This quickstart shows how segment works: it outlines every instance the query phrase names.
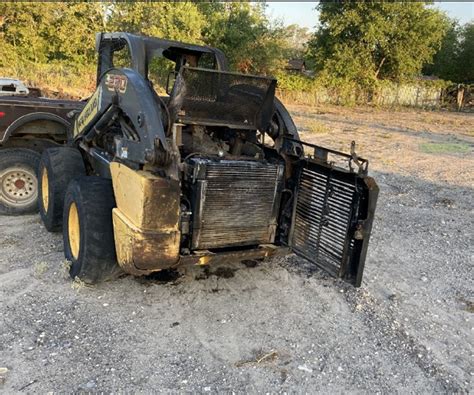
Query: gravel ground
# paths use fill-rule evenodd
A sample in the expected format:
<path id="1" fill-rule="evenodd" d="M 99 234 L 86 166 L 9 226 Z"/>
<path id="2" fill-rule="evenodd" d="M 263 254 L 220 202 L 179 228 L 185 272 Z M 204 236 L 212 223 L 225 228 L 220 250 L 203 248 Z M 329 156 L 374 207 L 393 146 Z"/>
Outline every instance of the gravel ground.
<path id="1" fill-rule="evenodd" d="M 304 138 L 339 149 L 354 138 L 361 143 L 359 152 L 372 160 L 372 174 L 378 181 L 381 190 L 362 288 L 356 289 L 330 277 L 295 256 L 265 261 L 254 267 L 231 263 L 205 271 L 196 268 L 176 277 L 169 273 L 143 278 L 127 277 L 91 288 L 69 281 L 63 259 L 61 236 L 46 232 L 37 216 L 0 217 L 0 392 L 142 392 L 150 390 L 208 392 L 396 392 L 471 392 L 473 388 L 473 218 L 473 115 L 326 107 L 314 109 L 291 106 Z"/>

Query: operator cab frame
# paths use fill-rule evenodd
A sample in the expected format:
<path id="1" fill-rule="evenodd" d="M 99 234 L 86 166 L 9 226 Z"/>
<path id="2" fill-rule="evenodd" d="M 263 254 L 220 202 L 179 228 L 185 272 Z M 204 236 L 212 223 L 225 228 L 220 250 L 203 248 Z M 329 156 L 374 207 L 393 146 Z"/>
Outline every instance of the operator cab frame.
<path id="1" fill-rule="evenodd" d="M 129 68 L 135 71 L 147 79 L 149 75 L 149 64 L 152 59 L 160 56 L 175 63 L 175 72 L 179 72 L 180 68 L 186 65 L 192 67 L 210 68 L 219 71 L 228 71 L 228 63 L 224 54 L 219 49 L 207 46 L 188 44 L 172 40 L 161 39 L 121 32 L 113 33 L 98 33 L 96 36 L 96 50 L 98 54 L 97 83 L 98 85 L 103 74 L 112 68 L 117 67 L 114 63 L 114 54 L 118 51 L 122 50 L 125 46 L 128 47 L 130 62 Z M 203 67 L 199 62 L 205 57 L 211 57 L 214 62 L 213 67 Z M 210 65 L 208 60 L 206 66 Z"/>

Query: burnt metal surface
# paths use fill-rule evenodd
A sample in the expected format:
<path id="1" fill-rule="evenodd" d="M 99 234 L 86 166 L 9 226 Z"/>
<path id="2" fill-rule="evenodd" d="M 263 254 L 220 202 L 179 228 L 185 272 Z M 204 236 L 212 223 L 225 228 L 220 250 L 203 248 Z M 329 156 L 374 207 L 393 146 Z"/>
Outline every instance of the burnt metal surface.
<path id="1" fill-rule="evenodd" d="M 284 135 L 284 140 L 296 143 L 303 147 L 308 147 L 301 154 L 308 158 L 310 158 L 314 161 L 326 166 L 333 167 L 338 167 L 337 164 L 329 159 L 329 155 L 331 154 L 344 161 L 347 167 L 346 171 L 352 173 L 357 169 L 357 173 L 363 176 L 368 174 L 368 168 L 369 162 L 368 160 L 358 156 L 355 151 L 355 141 L 351 141 L 351 153 L 349 154 L 335 150 L 302 141 Z M 312 152 L 308 152 L 308 148 L 311 148 Z M 345 169 L 339 166 L 341 171 Z"/>
<path id="2" fill-rule="evenodd" d="M 236 262 L 246 260 L 261 259 L 271 257 L 282 256 L 287 254 L 291 251 L 286 247 L 279 247 L 272 244 L 264 244 L 257 247 L 243 250 L 229 251 L 225 251 L 214 253 L 207 251 L 196 251 L 194 255 L 181 256 L 179 262 L 172 267 L 180 267 L 190 265 L 209 265 L 223 263 L 231 261 Z"/>
<path id="3" fill-rule="evenodd" d="M 314 159 L 302 160 L 294 204 L 293 213 L 293 223 L 290 238 L 290 244 L 295 252 L 306 259 L 327 271 L 334 276 L 342 278 L 356 286 L 360 286 L 368 242 L 377 198 L 378 188 L 374 181 L 369 177 L 357 175 L 353 170 L 345 171 L 321 162 L 321 155 Z"/>
<path id="4" fill-rule="evenodd" d="M 197 251 L 191 255 L 181 255 L 175 264 L 157 265 L 153 268 L 145 269 L 141 269 L 134 266 L 129 266 L 126 270 L 127 272 L 136 276 L 141 276 L 146 275 L 166 269 L 174 269 L 188 267 L 194 265 L 199 266 L 203 266 L 226 263 L 227 262 L 237 262 L 247 260 L 255 260 L 287 255 L 290 251 L 288 247 L 281 247 L 270 244 L 263 244 L 254 248 L 250 248 L 242 250 L 224 251 L 218 252 L 216 253 L 205 250 L 201 251 Z"/>
<path id="5" fill-rule="evenodd" d="M 131 272 L 150 269 L 151 270 L 169 267 L 178 261 L 179 255 L 180 234 L 179 229 L 179 215 L 180 185 L 179 181 L 155 175 L 145 171 L 136 171 L 124 165 L 114 162 L 110 166 L 117 209 L 113 209 L 114 234 L 118 263 L 126 272 Z"/>
<path id="6" fill-rule="evenodd" d="M 276 84 L 276 80 L 271 78 L 211 70 L 187 67 L 183 67 L 179 75 L 170 99 L 170 106 L 175 107 L 170 111 L 176 113 L 179 122 L 196 124 L 225 126 L 242 129 L 261 130 L 266 130 L 274 111 L 273 106 Z"/>
<path id="7" fill-rule="evenodd" d="M 133 263 L 137 271 L 150 272 L 188 261 L 197 264 L 207 264 L 215 253 L 223 259 L 252 254 L 245 251 L 261 245 L 286 246 L 316 265 L 356 286 L 360 285 L 378 189 L 374 181 L 367 176 L 368 161 L 356 155 L 353 144 L 349 155 L 300 141 L 294 124 L 285 108 L 274 96 L 276 83 L 275 79 L 225 72 L 222 53 L 214 49 L 120 33 L 106 33 L 98 37 L 99 58 L 98 89 L 75 121 L 75 142 L 84 150 L 92 171 L 108 176 L 105 168 L 116 161 L 145 176 L 169 179 L 177 183 L 174 229 L 166 233 L 158 229 L 149 229 L 116 216 L 116 232 L 117 250 L 123 262 L 131 262 L 134 255 L 143 264 Z M 164 101 L 157 96 L 148 75 L 149 60 L 162 56 L 176 63 L 172 74 L 176 76 L 169 100 Z M 138 206 L 155 225 L 161 219 L 168 200 L 159 194 L 138 204 L 135 199 L 141 193 L 130 190 L 130 181 L 126 176 L 122 183 L 127 199 L 128 217 Z M 120 51 L 128 47 L 132 64 L 124 68 L 114 68 L 114 53 L 120 61 Z M 213 54 L 217 62 L 203 70 L 201 60 Z M 117 206 L 122 211 L 124 204 Z"/>
<path id="8" fill-rule="evenodd" d="M 113 58 L 113 52 L 127 45 L 130 54 L 131 62 L 131 68 L 145 78 L 147 78 L 148 68 L 147 60 L 152 58 L 154 54 L 161 53 L 167 58 L 179 64 L 186 55 L 194 57 L 198 59 L 204 54 L 212 54 L 215 58 L 216 68 L 223 71 L 227 70 L 228 66 L 226 58 L 219 49 L 207 46 L 203 46 L 164 39 L 133 34 L 125 32 L 117 32 L 107 33 L 103 32 L 96 35 L 96 49 L 99 54 L 98 70 L 97 75 L 97 82 L 99 82 L 103 74 L 109 69 L 114 67 Z"/>
<path id="9" fill-rule="evenodd" d="M 193 200 L 193 228 L 192 249 L 209 249 L 236 246 L 257 245 L 263 243 L 273 243 L 275 236 L 283 175 L 283 166 L 264 162 L 244 160 L 221 160 L 191 159 Z"/>

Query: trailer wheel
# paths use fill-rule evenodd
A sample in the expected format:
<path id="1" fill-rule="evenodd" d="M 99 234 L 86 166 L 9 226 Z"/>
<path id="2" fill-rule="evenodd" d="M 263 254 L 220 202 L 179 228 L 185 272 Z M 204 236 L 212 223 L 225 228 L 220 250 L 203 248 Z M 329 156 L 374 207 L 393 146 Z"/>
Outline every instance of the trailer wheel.
<path id="1" fill-rule="evenodd" d="M 36 152 L 28 149 L 18 148 L 13 149 L 4 149 L 0 151 L 0 214 L 13 215 L 18 215 L 32 213 L 36 212 L 37 208 L 38 186 L 37 172 L 40 155 Z"/>
<path id="2" fill-rule="evenodd" d="M 42 154 L 38 170 L 39 180 L 39 194 L 38 205 L 41 218 L 47 230 L 52 232 L 61 230 L 63 212 L 64 198 L 68 184 L 75 177 L 82 176 L 86 174 L 84 163 L 79 150 L 71 147 L 55 147 L 44 150 Z"/>
<path id="3" fill-rule="evenodd" d="M 63 235 L 65 256 L 71 263 L 70 274 L 73 279 L 77 277 L 84 282 L 92 284 L 116 278 L 122 272 L 116 261 L 112 215 L 112 210 L 115 206 L 115 201 L 111 180 L 95 176 L 75 178 L 69 185 L 65 195 L 63 219 Z"/>

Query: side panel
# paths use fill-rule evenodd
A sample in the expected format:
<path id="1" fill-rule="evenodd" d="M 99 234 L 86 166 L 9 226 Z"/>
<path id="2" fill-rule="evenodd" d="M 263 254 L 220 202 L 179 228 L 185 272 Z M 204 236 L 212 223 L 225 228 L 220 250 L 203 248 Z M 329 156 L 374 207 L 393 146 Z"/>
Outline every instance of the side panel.
<path id="1" fill-rule="evenodd" d="M 333 275 L 341 278 L 355 286 L 360 286 L 363 272 L 366 254 L 378 192 L 378 188 L 373 179 L 369 177 L 335 169 L 308 159 L 303 161 L 299 173 L 298 188 L 295 196 L 292 227 L 290 235 L 290 244 L 296 254 L 301 256 Z"/>
<path id="2" fill-rule="evenodd" d="M 170 267 L 176 263 L 179 259 L 180 234 L 179 229 L 179 213 L 180 189 L 178 181 L 160 177 L 144 171 L 135 171 L 122 164 L 112 162 L 110 167 L 117 208 L 113 209 L 114 234 L 117 254 L 117 261 L 124 270 L 132 274 L 139 274 Z"/>

